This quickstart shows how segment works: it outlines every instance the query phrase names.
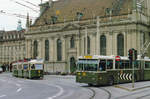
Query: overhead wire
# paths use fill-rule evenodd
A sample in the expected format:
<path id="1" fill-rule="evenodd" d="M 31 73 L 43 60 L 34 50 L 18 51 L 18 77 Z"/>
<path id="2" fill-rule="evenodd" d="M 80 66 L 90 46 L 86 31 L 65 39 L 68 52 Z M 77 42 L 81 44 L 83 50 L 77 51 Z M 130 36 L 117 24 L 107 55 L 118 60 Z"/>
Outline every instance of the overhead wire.
<path id="1" fill-rule="evenodd" d="M 36 7 L 39 8 L 39 6 L 37 6 L 37 5 L 25 0 L 21 0 L 29 4 L 31 4 L 31 5 Z"/>
<path id="2" fill-rule="evenodd" d="M 13 16 L 26 19 L 28 17 L 25 15 L 14 13 L 10 13 L 3 11 L 5 10 L 0 10 L 0 14 L 4 14 L 9 16 Z M 29 18 L 34 19 L 38 18 L 36 17 L 29 16 Z"/>
<path id="3" fill-rule="evenodd" d="M 15 0 L 9 0 L 12 1 L 20 5 L 32 10 L 33 11 L 37 13 L 39 13 L 39 11 L 31 7 L 21 3 Z"/>

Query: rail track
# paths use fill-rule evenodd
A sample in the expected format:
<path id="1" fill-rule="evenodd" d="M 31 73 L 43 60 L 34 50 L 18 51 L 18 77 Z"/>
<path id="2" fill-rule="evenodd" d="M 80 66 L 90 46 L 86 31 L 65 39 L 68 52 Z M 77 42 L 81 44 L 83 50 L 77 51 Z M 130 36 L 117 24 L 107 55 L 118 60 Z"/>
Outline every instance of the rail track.
<path id="1" fill-rule="evenodd" d="M 110 92 L 106 89 L 104 88 L 100 88 L 100 87 L 98 88 L 104 91 L 108 94 L 108 98 L 106 99 L 111 99 L 111 95 L 112 96 Z"/>
<path id="2" fill-rule="evenodd" d="M 138 92 L 131 93 L 123 96 L 117 97 L 114 99 L 121 99 L 125 98 L 139 94 L 144 93 L 150 90 L 148 89 L 146 90 L 145 90 Z M 150 94 L 145 94 L 147 95 L 140 96 L 135 99 L 143 99 L 149 96 L 150 96 Z"/>

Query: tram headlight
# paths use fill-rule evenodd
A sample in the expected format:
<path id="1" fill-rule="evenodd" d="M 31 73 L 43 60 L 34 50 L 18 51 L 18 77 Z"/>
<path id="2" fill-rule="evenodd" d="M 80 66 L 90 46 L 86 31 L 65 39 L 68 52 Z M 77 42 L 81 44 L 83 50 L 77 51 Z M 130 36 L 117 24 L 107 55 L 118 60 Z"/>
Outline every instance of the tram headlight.
<path id="1" fill-rule="evenodd" d="M 99 77 L 99 80 L 102 80 L 102 77 Z"/>
<path id="2" fill-rule="evenodd" d="M 38 70 L 38 73 L 40 73 L 40 70 Z"/>
<path id="3" fill-rule="evenodd" d="M 82 76 L 86 76 L 86 73 L 84 72 L 83 71 Z"/>
<path id="4" fill-rule="evenodd" d="M 80 77 L 81 73 L 80 72 L 76 74 L 78 74 Z"/>

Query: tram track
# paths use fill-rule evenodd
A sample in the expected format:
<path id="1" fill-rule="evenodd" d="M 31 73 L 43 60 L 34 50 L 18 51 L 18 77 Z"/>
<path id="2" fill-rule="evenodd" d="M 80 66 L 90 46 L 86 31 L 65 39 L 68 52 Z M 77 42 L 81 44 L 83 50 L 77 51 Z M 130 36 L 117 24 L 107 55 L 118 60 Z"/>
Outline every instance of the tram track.
<path id="1" fill-rule="evenodd" d="M 103 88 L 97 88 L 100 89 L 107 93 L 108 94 L 108 98 L 106 99 L 111 99 L 112 94 L 111 96 L 111 94 L 107 89 Z"/>
<path id="2" fill-rule="evenodd" d="M 92 88 L 101 89 L 99 90 L 103 91 L 108 94 L 108 97 L 105 99 L 111 99 L 112 94 L 111 93 L 111 92 L 104 88 L 96 87 L 87 87 L 87 89 L 88 89 L 93 93 L 89 99 L 97 99 L 95 98 L 97 93 L 95 92 L 97 91 Z"/>
<path id="3" fill-rule="evenodd" d="M 94 98 L 96 95 L 96 91 L 95 90 L 91 88 L 86 88 L 88 89 L 93 93 L 91 97 L 88 99 L 94 99 Z"/>
<path id="4" fill-rule="evenodd" d="M 144 93 L 150 90 L 148 89 L 149 90 L 144 90 L 139 92 L 135 92 L 130 94 L 125 95 L 115 98 L 116 99 L 121 99 L 125 98 L 139 94 Z M 146 95 L 140 96 L 135 99 L 140 99 L 150 96 L 150 94 L 148 94 Z"/>
<path id="5" fill-rule="evenodd" d="M 137 99 L 143 99 L 149 96 L 150 96 L 150 94 L 146 94 L 148 95 L 144 95 L 136 98 Z"/>

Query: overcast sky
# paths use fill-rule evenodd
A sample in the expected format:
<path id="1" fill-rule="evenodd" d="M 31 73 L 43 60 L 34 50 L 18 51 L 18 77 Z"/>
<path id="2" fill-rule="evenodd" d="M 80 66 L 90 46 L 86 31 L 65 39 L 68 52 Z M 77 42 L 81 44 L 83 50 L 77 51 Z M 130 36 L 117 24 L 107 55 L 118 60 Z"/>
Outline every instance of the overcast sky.
<path id="1" fill-rule="evenodd" d="M 20 19 L 22 23 L 22 27 L 25 28 L 26 19 L 13 16 L 14 15 L 7 15 L 10 14 L 16 14 L 27 15 L 28 12 L 30 15 L 31 16 L 36 17 L 40 14 L 30 9 L 29 8 L 32 8 L 35 10 L 38 10 L 39 12 L 39 7 L 33 6 L 36 5 L 37 5 L 41 3 L 41 0 L 4 0 L 0 0 L 0 30 L 6 30 L 4 31 L 12 30 L 16 30 L 17 26 L 18 19 L 19 21 Z M 22 6 L 21 4 L 25 5 L 26 6 L 28 6 L 28 8 L 27 7 Z M 27 3 L 28 2 L 33 3 L 34 5 Z M 43 2 L 47 1 L 49 0 L 43 0 Z M 3 13 L 7 13 L 8 14 L 3 14 Z M 20 4 L 17 3 L 22 3 Z M 24 1 L 28 1 L 26 2 Z"/>

